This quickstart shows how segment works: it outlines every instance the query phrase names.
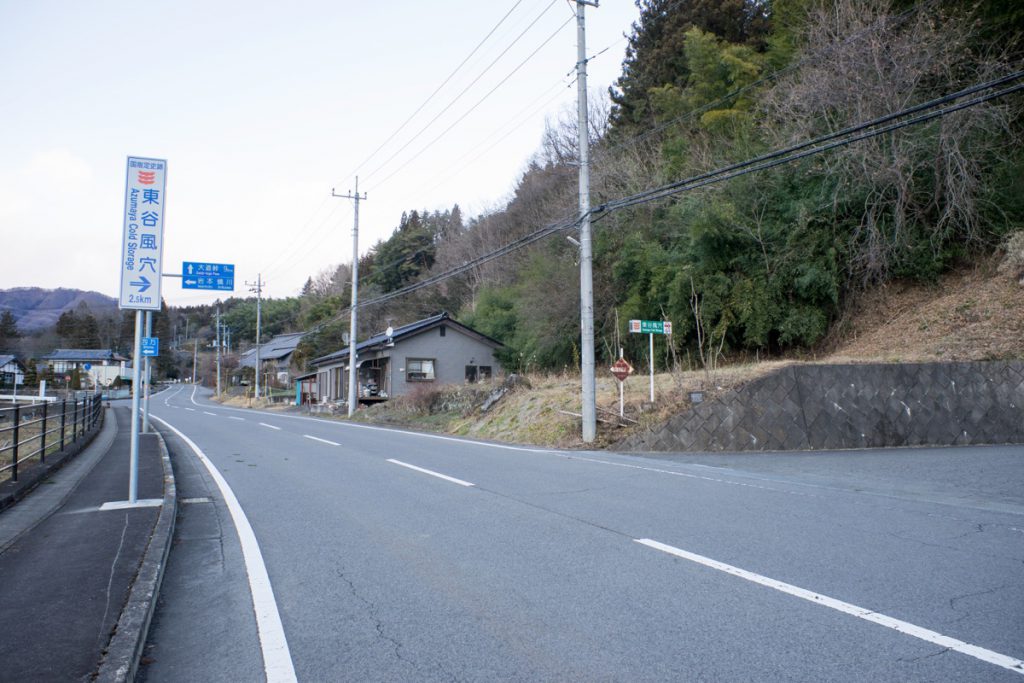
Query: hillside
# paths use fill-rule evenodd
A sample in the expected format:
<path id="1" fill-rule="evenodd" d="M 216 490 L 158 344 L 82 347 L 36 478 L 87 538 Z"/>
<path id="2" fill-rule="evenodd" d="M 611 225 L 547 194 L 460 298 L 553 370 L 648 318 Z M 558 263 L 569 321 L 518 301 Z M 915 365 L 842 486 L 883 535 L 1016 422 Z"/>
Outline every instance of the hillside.
<path id="1" fill-rule="evenodd" d="M 933 285 L 891 283 L 866 294 L 857 308 L 834 328 L 831 351 L 806 358 L 755 363 L 726 364 L 712 377 L 699 370 L 658 373 L 655 378 L 657 400 L 654 406 L 647 403 L 648 379 L 643 373 L 626 381 L 626 416 L 632 420 L 624 426 L 617 426 L 618 399 L 616 382 L 604 372 L 598 375 L 597 394 L 600 417 L 597 446 L 607 446 L 625 437 L 630 431 L 663 421 L 688 404 L 688 391 L 703 390 L 709 396 L 742 384 L 791 362 L 821 362 L 826 363 L 955 361 L 1024 358 L 1024 289 L 1013 276 L 996 272 L 996 262 L 991 260 L 946 275 Z M 578 419 L 569 413 L 579 412 L 579 377 L 571 375 L 530 376 L 532 387 L 507 394 L 488 414 L 481 414 L 478 407 L 484 393 L 478 388 L 451 388 L 432 397 L 419 396 L 409 400 L 397 400 L 360 412 L 359 420 L 395 424 L 480 438 L 557 447 L 580 447 Z"/>
<path id="2" fill-rule="evenodd" d="M 842 338 L 829 358 L 830 362 L 879 360 L 909 362 L 982 360 L 1024 358 L 1024 288 L 1009 275 L 996 273 L 996 261 L 991 260 L 945 275 L 932 285 L 911 284 L 896 282 L 877 288 L 864 296 L 856 312 L 836 328 Z"/>
<path id="3" fill-rule="evenodd" d="M 19 287 L 0 291 L 0 311 L 10 310 L 22 333 L 31 333 L 45 328 L 54 326 L 62 313 L 76 308 L 82 302 L 86 303 L 94 314 L 117 307 L 117 299 L 94 291 L 60 288 L 51 290 L 34 287 Z"/>

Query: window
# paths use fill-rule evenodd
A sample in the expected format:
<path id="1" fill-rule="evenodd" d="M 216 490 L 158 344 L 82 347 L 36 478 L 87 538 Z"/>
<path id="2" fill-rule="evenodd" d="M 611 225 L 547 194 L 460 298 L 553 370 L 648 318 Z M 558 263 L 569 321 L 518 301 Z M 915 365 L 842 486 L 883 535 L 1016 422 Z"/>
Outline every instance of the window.
<path id="1" fill-rule="evenodd" d="M 467 383 L 475 383 L 479 381 L 487 381 L 491 379 L 492 375 L 492 370 L 491 366 L 483 366 L 467 365 L 465 368 L 465 379 Z"/>
<path id="2" fill-rule="evenodd" d="M 446 326 L 442 325 L 439 329 L 439 336 L 444 337 L 446 336 Z"/>
<path id="3" fill-rule="evenodd" d="M 406 364 L 406 377 L 407 381 L 431 381 L 435 380 L 434 359 L 407 359 Z"/>

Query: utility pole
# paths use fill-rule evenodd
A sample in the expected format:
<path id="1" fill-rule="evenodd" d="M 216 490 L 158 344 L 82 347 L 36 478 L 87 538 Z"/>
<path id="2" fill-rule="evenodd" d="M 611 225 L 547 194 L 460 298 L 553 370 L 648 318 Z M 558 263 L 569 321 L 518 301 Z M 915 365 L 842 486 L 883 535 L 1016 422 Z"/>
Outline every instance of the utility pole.
<path id="1" fill-rule="evenodd" d="M 353 416 L 357 402 L 357 368 L 356 343 L 358 291 L 358 240 L 359 218 L 359 202 L 367 197 L 365 191 L 361 198 L 358 191 L 358 175 L 355 179 L 355 192 L 342 195 L 336 194 L 332 187 L 332 196 L 350 199 L 354 199 L 354 216 L 352 260 L 351 310 L 350 317 L 349 346 L 349 370 L 348 417 Z"/>
<path id="2" fill-rule="evenodd" d="M 261 300 L 262 288 L 264 284 L 261 278 L 261 274 L 259 274 L 256 283 L 246 282 L 246 286 L 250 286 L 250 291 L 256 293 L 257 297 L 256 345 L 255 360 L 255 398 L 259 398 L 261 394 L 260 387 L 261 360 L 260 355 L 261 319 Z"/>
<path id="3" fill-rule="evenodd" d="M 192 384 L 198 384 L 198 366 L 197 362 L 198 358 L 198 334 L 194 340 L 194 358 L 193 367 Z"/>
<path id="4" fill-rule="evenodd" d="M 589 132 L 586 69 L 587 65 L 585 23 L 585 9 L 587 5 L 598 7 L 597 0 L 576 0 L 577 32 L 578 135 L 579 161 L 580 262 L 582 415 L 582 438 L 585 443 L 593 442 L 596 437 L 596 390 L 593 311 L 592 245 L 589 187 Z"/>
<path id="5" fill-rule="evenodd" d="M 216 348 L 216 394 L 219 399 L 221 393 L 221 352 L 220 329 L 220 307 L 218 306 L 216 310 L 215 342 Z"/>

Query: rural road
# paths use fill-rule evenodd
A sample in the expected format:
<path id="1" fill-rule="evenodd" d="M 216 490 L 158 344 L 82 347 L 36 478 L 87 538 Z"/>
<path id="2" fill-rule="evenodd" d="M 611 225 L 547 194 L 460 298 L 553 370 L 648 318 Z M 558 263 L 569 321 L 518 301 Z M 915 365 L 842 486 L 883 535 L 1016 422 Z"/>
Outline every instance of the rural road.
<path id="1" fill-rule="evenodd" d="M 180 506 L 175 539 L 140 675 L 140 680 L 461 681 L 467 680 L 882 681 L 1021 681 L 1024 637 L 1024 446 L 862 452 L 638 457 L 612 453 L 525 448 L 218 406 L 205 390 L 180 385 L 153 397 L 151 411 L 173 454 Z"/>

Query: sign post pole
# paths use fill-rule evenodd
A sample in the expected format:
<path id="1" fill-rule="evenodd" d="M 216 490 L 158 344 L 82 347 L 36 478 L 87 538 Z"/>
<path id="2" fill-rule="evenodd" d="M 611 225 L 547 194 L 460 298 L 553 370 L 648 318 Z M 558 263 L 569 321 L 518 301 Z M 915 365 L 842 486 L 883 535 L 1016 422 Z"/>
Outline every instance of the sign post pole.
<path id="1" fill-rule="evenodd" d="M 144 371 L 145 375 L 144 380 L 144 398 L 143 409 L 142 432 L 148 434 L 150 430 L 149 423 L 149 408 L 150 394 L 151 372 L 151 356 L 146 355 Z M 145 337 L 151 337 L 152 325 L 152 311 L 145 311 Z"/>
<path id="2" fill-rule="evenodd" d="M 619 380 L 619 390 L 620 418 L 624 416 L 624 380 Z M 624 358 L 623 350 L 620 346 L 620 354 L 619 356 L 620 360 Z"/>
<path id="3" fill-rule="evenodd" d="M 650 383 L 650 402 L 653 403 L 655 399 L 654 386 L 654 334 L 668 335 L 672 335 L 672 325 L 671 321 L 629 320 L 629 333 L 649 333 L 649 361 Z"/>
<path id="4" fill-rule="evenodd" d="M 653 403 L 655 399 L 654 394 L 654 364 L 653 360 L 654 346 L 654 336 L 653 332 L 649 334 L 649 360 L 650 382 L 650 402 Z"/>
<path id="5" fill-rule="evenodd" d="M 139 416 L 140 409 L 141 355 L 143 316 L 143 310 L 136 310 L 133 361 L 132 403 L 132 412 L 130 446 L 129 504 L 137 503 L 138 475 Z"/>

